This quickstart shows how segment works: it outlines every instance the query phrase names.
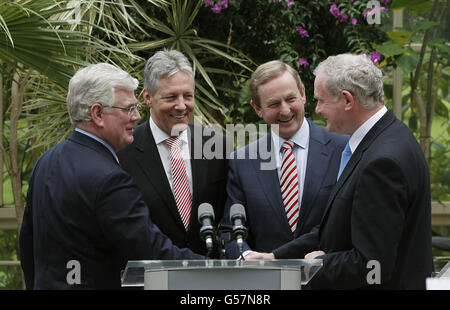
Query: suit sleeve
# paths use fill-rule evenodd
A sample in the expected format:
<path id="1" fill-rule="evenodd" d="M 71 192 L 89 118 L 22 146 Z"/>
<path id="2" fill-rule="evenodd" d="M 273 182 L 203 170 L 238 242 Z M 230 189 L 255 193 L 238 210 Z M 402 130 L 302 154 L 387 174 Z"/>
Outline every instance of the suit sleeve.
<path id="1" fill-rule="evenodd" d="M 24 275 L 25 284 L 27 289 L 32 290 L 34 287 L 34 276 L 35 272 L 34 263 L 33 236 L 33 228 L 32 205 L 33 187 L 34 173 L 33 169 L 29 182 L 29 187 L 27 193 L 26 204 L 19 236 L 19 254 L 21 265 Z"/>
<path id="2" fill-rule="evenodd" d="M 241 180 L 239 175 L 238 164 L 238 159 L 229 159 L 229 165 L 227 187 L 227 199 L 225 205 L 224 214 L 221 222 L 219 228 L 219 233 L 222 239 L 226 240 L 231 238 L 232 234 L 232 224 L 230 221 L 230 209 L 233 204 L 237 203 L 241 204 L 246 208 L 246 200 L 244 192 L 242 191 Z M 226 254 L 227 258 L 234 259 L 239 257 L 239 252 L 236 241 L 232 241 L 225 244 Z M 249 245 L 244 240 L 244 251 L 250 250 Z M 247 220 L 246 227 L 250 227 L 248 217 Z"/>
<path id="3" fill-rule="evenodd" d="M 124 261 L 129 260 L 156 259 L 203 259 L 204 257 L 193 253 L 188 249 L 181 249 L 173 245 L 170 239 L 161 232 L 158 227 L 151 222 L 149 215 L 148 207 L 142 199 L 139 190 L 132 180 L 130 176 L 123 172 L 112 174 L 108 179 L 103 186 L 97 199 L 97 204 L 96 215 L 100 227 L 111 243 L 116 248 L 119 255 Z"/>
<path id="4" fill-rule="evenodd" d="M 328 288 L 333 288 L 338 282 L 341 289 L 351 289 L 368 285 L 367 277 L 372 269 L 367 263 L 371 261 L 379 262 L 381 283 L 387 282 L 394 271 L 394 266 L 398 252 L 398 246 L 402 237 L 406 212 L 405 208 L 408 204 L 407 195 L 407 181 L 399 163 L 387 158 L 374 160 L 364 167 L 355 188 L 352 205 L 351 218 L 351 240 L 353 248 L 349 250 L 332 252 L 321 257 L 323 261 L 323 267 L 313 279 L 310 286 L 315 289 Z"/>

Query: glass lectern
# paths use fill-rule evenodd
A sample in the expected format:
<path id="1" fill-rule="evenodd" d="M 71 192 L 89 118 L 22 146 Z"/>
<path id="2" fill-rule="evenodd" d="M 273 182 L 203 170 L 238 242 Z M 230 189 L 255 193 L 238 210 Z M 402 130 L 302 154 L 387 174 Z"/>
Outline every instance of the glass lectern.
<path id="1" fill-rule="evenodd" d="M 163 260 L 129 261 L 122 275 L 122 287 L 143 287 L 147 290 L 300 290 L 302 286 L 308 283 L 322 266 L 322 260 L 318 259 L 309 260 L 305 259 L 284 260 L 252 260 L 248 261 L 234 260 Z"/>

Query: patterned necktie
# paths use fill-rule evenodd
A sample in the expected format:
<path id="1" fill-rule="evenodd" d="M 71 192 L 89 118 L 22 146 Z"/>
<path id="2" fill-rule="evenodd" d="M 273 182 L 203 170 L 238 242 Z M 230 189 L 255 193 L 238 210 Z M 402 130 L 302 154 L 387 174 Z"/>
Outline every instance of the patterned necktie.
<path id="1" fill-rule="evenodd" d="M 345 148 L 342 153 L 341 158 L 340 166 L 337 178 L 339 181 L 339 178 L 352 155 L 352 153 L 348 143 L 347 143 Z"/>
<path id="2" fill-rule="evenodd" d="M 293 146 L 293 142 L 289 141 L 284 142 L 282 147 L 284 154 L 281 167 L 281 174 L 280 181 L 281 191 L 283 202 L 290 227 L 293 234 L 295 234 L 299 213 L 299 204 L 298 175 L 296 161 L 294 155 L 292 151 Z"/>
<path id="3" fill-rule="evenodd" d="M 190 218 L 191 208 L 191 195 L 190 188 L 185 165 L 179 149 L 181 144 L 181 140 L 172 137 L 165 140 L 165 143 L 169 146 L 170 150 L 170 160 L 172 175 L 173 188 L 176 204 L 186 231 L 188 228 Z"/>

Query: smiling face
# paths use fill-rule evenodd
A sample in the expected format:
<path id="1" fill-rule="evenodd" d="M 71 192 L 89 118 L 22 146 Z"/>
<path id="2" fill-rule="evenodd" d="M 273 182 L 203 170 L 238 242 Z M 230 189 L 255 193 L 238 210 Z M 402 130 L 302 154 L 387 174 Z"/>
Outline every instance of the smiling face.
<path id="1" fill-rule="evenodd" d="M 260 106 L 252 102 L 252 105 L 259 117 L 264 119 L 266 123 L 272 125 L 279 124 L 279 136 L 287 140 L 294 135 L 301 126 L 305 115 L 304 108 L 306 100 L 304 87 L 300 91 L 294 78 L 289 72 L 286 71 L 277 77 L 265 83 L 258 86 L 258 90 Z"/>
<path id="2" fill-rule="evenodd" d="M 322 72 L 317 74 L 314 84 L 314 96 L 317 101 L 316 110 L 315 108 L 316 113 L 320 115 L 325 119 L 327 124 L 326 129 L 330 132 L 335 132 L 341 134 L 349 134 L 349 132 L 346 128 L 345 117 L 345 96 L 340 96 L 336 98 L 327 90 L 326 85 L 326 75 Z"/>
<path id="3" fill-rule="evenodd" d="M 162 78 L 158 80 L 158 89 L 154 94 L 150 94 L 147 90 L 144 90 L 144 97 L 148 106 L 149 106 L 152 119 L 158 127 L 170 136 L 176 136 L 186 128 L 192 116 L 194 108 L 194 82 L 190 74 L 183 71 L 179 71 L 167 78 Z"/>
<path id="4" fill-rule="evenodd" d="M 103 139 L 111 145 L 115 151 L 123 149 L 124 147 L 133 142 L 133 131 L 135 126 L 135 122 L 140 119 L 140 113 L 135 109 L 132 114 L 128 116 L 128 112 L 118 109 L 112 109 L 108 113 L 104 113 L 103 120 L 104 118 L 104 126 L 102 134 L 103 135 Z M 114 106 L 128 108 L 138 103 L 133 90 L 119 88 L 115 90 L 115 101 Z"/>

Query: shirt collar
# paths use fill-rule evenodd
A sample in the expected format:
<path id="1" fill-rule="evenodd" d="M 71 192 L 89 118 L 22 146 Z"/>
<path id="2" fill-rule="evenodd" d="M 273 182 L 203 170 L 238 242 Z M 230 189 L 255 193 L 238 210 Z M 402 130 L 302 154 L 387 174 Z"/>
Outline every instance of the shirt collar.
<path id="1" fill-rule="evenodd" d="M 75 132 L 76 131 L 87 136 L 88 136 L 102 144 L 111 152 L 115 160 L 119 163 L 119 160 L 113 148 L 105 141 L 95 135 L 91 133 L 86 131 L 79 128 L 75 128 Z"/>
<path id="2" fill-rule="evenodd" d="M 171 138 L 164 131 L 159 128 L 153 120 L 151 116 L 150 115 L 149 122 L 150 128 L 152 132 L 154 138 L 157 145 L 163 142 L 169 138 Z M 179 138 L 182 142 L 188 144 L 187 129 L 180 133 Z"/>
<path id="3" fill-rule="evenodd" d="M 349 140 L 349 144 L 352 154 L 353 154 L 356 149 L 365 136 L 370 130 L 382 117 L 387 111 L 387 109 L 384 105 L 382 108 L 373 115 L 356 130 L 352 135 Z"/>
<path id="4" fill-rule="evenodd" d="M 298 131 L 291 137 L 289 139 L 285 139 L 281 137 L 273 131 L 272 132 L 272 137 L 274 145 L 277 145 L 277 141 L 278 143 L 278 150 L 282 150 L 281 149 L 282 146 L 285 141 L 290 141 L 294 142 L 294 144 L 302 148 L 302 149 L 306 149 L 308 145 L 309 141 L 309 134 L 310 130 L 308 122 L 304 117 L 302 124 L 302 125 Z"/>

